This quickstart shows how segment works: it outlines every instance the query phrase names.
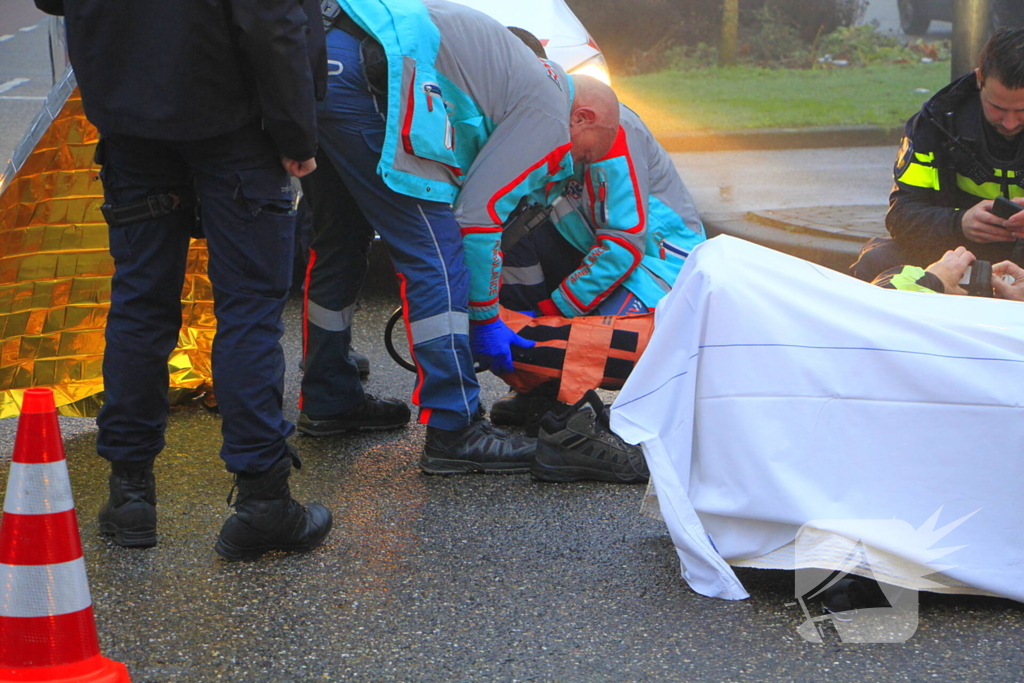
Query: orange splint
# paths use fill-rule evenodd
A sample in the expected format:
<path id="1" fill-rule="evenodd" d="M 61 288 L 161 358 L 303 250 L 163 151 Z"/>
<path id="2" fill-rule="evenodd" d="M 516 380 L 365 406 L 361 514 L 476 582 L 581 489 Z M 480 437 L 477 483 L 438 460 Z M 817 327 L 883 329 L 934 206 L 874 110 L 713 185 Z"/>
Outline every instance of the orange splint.
<path id="1" fill-rule="evenodd" d="M 584 316 L 572 318 L 549 316 L 534 318 L 502 308 L 500 313 L 501 319 L 520 336 L 537 342 L 535 347 L 527 349 L 513 347 L 514 372 L 501 378 L 514 389 L 524 393 L 551 379 L 561 378 L 558 400 L 574 404 L 588 390 L 596 388 L 617 389 L 621 387 L 648 344 L 654 325 L 654 313 L 631 316 Z"/>

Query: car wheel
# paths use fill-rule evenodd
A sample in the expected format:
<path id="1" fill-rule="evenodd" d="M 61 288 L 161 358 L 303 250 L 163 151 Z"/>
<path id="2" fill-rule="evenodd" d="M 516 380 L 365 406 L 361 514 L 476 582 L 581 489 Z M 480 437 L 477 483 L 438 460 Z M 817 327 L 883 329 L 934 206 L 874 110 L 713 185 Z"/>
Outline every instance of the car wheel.
<path id="1" fill-rule="evenodd" d="M 926 5 L 922 0 L 898 0 L 898 6 L 901 28 L 905 34 L 925 34 L 931 22 L 931 18 Z"/>

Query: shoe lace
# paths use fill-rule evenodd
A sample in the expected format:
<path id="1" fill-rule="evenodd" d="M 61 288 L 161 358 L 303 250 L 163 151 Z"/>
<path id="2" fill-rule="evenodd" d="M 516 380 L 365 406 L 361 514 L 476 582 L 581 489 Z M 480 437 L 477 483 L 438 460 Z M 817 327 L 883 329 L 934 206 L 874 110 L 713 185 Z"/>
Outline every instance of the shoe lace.
<path id="1" fill-rule="evenodd" d="M 625 481 L 631 479 L 632 475 L 645 476 L 649 475 L 641 448 L 627 443 L 610 428 L 610 406 L 603 403 L 595 391 L 589 390 L 583 399 L 593 408 L 595 431 L 601 439 L 611 444 L 625 453 L 626 457 L 626 463 L 632 472 L 621 472 L 616 469 L 615 474 L 620 480 Z"/>

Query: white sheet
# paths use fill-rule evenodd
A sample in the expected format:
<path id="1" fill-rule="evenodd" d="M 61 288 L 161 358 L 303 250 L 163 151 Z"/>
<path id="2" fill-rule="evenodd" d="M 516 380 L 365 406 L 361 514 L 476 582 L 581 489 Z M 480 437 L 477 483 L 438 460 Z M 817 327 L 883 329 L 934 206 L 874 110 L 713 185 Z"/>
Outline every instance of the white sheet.
<path id="1" fill-rule="evenodd" d="M 729 565 L 795 568 L 794 542 L 798 528 L 813 520 L 824 520 L 818 555 L 803 553 L 804 563 L 834 570 L 844 558 L 831 558 L 827 537 L 859 539 L 871 551 L 873 573 L 898 585 L 950 592 L 983 592 L 1024 601 L 1024 413 L 1024 303 L 880 289 L 820 266 L 724 235 L 699 246 L 690 257 L 672 292 L 659 304 L 652 341 L 612 407 L 612 429 L 645 450 L 662 513 L 680 557 L 684 579 L 700 594 L 731 599 L 748 597 Z M 933 584 L 922 576 L 944 566 L 948 566 Z M 876 520 L 899 520 L 907 524 L 882 524 Z M 962 547 L 946 554 L 934 549 Z"/>

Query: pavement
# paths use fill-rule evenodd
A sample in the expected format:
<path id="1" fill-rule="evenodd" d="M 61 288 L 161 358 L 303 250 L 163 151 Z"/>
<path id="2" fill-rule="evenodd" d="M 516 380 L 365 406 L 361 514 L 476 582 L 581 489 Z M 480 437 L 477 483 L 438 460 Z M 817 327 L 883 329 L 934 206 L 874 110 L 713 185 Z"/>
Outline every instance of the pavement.
<path id="1" fill-rule="evenodd" d="M 156 465 L 160 510 L 159 546 L 145 550 L 120 549 L 98 534 L 95 515 L 106 494 L 107 464 L 94 454 L 95 426 L 91 419 L 60 418 L 103 654 L 127 664 L 135 683 L 371 681 L 763 681 L 1020 681 L 1023 668 L 1024 605 L 1004 599 L 922 594 L 918 632 L 904 644 L 848 644 L 831 631 L 823 644 L 805 643 L 796 633 L 804 615 L 793 605 L 793 572 L 737 569 L 752 598 L 738 603 L 704 598 L 688 590 L 664 524 L 639 514 L 644 487 L 587 483 L 555 485 L 535 483 L 528 475 L 429 477 L 417 470 L 425 427 L 325 438 L 293 437 L 305 466 L 291 481 L 299 500 L 323 502 L 335 512 L 335 527 L 325 546 L 307 555 L 273 554 L 258 562 L 226 563 L 211 550 L 220 525 L 230 512 L 225 502 L 231 481 L 218 459 L 220 418 L 189 404 L 171 410 L 166 449 Z M 855 245 L 880 231 L 895 145 L 889 137 L 863 147 L 787 144 L 778 148 L 728 147 L 720 142 L 670 148 L 710 230 L 790 241 L 793 249 L 829 247 L 832 239 Z M 399 300 L 385 266 L 377 265 L 354 323 L 355 346 L 372 359 L 367 391 L 408 399 L 414 378 L 388 359 L 380 339 L 386 319 Z M 297 418 L 301 302 L 292 299 L 286 313 L 286 417 Z M 17 421 L 0 419 L 0 475 L 5 478 Z M 488 374 L 481 377 L 486 405 L 503 395 L 503 383 Z M 820 258 L 836 258 L 842 250 L 825 248 Z"/>

